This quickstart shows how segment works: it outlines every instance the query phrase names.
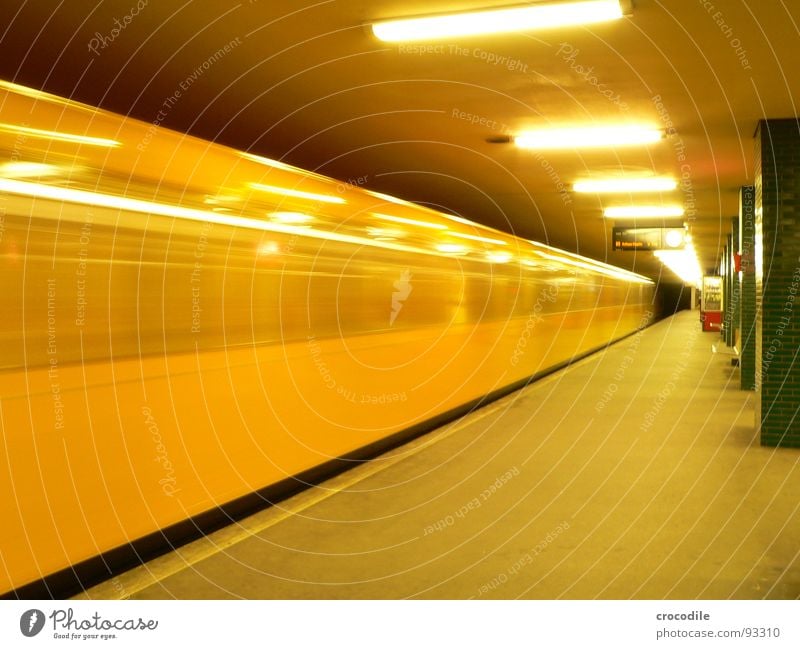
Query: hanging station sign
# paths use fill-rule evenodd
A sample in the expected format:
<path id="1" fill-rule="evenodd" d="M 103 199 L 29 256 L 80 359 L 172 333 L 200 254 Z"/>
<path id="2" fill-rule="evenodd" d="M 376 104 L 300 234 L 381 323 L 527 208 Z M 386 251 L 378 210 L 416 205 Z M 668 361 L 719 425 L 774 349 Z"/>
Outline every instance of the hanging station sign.
<path id="1" fill-rule="evenodd" d="M 647 251 L 682 248 L 685 243 L 685 230 L 679 227 L 671 228 L 645 228 L 613 227 L 612 238 L 612 251 Z"/>

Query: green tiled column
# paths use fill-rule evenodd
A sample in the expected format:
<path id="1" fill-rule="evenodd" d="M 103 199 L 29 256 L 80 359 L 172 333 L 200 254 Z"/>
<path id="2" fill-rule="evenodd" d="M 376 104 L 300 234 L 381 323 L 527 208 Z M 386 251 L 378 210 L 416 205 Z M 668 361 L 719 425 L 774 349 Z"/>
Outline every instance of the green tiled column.
<path id="1" fill-rule="evenodd" d="M 731 338 L 728 344 L 733 345 L 737 344 L 738 334 L 740 327 L 741 292 L 739 278 L 739 274 L 736 268 L 735 256 L 739 253 L 739 221 L 738 217 L 731 218 L 731 234 L 729 237 L 729 253 L 731 292 Z"/>
<path id="2" fill-rule="evenodd" d="M 800 164 L 800 125 L 796 119 L 761 120 L 756 133 L 755 162 L 755 266 L 756 292 L 756 425 L 759 431 L 762 445 L 800 447 L 800 359 L 797 352 L 800 347 L 800 265 Z"/>
<path id="3" fill-rule="evenodd" d="M 756 296 L 754 254 L 755 232 L 754 193 L 754 186 L 745 186 L 740 189 L 739 212 L 739 249 L 742 254 L 740 280 L 740 325 L 741 337 L 740 360 L 740 376 L 742 389 L 751 390 L 755 389 L 755 342 Z"/>

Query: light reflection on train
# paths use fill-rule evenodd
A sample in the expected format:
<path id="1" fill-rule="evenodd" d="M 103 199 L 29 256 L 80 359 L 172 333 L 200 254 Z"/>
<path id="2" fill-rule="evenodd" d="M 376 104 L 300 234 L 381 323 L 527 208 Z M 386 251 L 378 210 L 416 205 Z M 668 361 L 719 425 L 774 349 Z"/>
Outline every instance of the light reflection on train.
<path id="1" fill-rule="evenodd" d="M 646 278 L 399 200 L 163 129 L 148 135 L 148 125 L 8 83 L 0 83 L 0 252 L 3 317 L 0 321 L 0 417 L 4 439 L 0 468 L 0 592 L 6 592 L 165 529 L 429 421 L 493 391 L 551 368 L 634 331 L 647 317 L 654 287 Z"/>

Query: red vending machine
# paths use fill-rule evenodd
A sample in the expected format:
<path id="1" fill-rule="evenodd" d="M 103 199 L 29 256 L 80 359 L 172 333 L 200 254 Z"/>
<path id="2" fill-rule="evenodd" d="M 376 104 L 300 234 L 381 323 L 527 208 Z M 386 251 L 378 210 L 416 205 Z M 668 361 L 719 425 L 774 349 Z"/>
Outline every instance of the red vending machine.
<path id="1" fill-rule="evenodd" d="M 718 275 L 708 275 L 703 277 L 701 297 L 701 319 L 703 331 L 714 331 L 719 332 L 721 328 L 723 307 L 722 300 L 722 277 Z"/>

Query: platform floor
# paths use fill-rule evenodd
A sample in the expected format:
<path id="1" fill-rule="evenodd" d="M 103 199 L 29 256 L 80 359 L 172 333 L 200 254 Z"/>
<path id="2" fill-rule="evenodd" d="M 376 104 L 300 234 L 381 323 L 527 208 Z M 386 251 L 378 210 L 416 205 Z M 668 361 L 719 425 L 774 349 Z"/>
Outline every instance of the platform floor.
<path id="1" fill-rule="evenodd" d="M 490 598 L 589 599 L 800 598 L 800 450 L 761 447 L 754 432 L 754 394 L 739 390 L 739 371 L 730 365 L 730 356 L 711 352 L 720 335 L 700 332 L 697 312 L 681 312 L 576 364 L 335 479 L 82 594 L 86 598 Z"/>

